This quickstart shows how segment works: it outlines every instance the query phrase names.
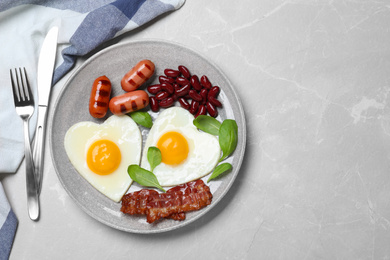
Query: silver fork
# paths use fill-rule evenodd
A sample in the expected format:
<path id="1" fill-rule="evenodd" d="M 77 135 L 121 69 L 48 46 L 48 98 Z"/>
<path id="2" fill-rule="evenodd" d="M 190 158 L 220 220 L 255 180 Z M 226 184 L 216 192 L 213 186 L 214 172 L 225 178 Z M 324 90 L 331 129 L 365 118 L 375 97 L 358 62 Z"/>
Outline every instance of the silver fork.
<path id="1" fill-rule="evenodd" d="M 24 126 L 24 135 L 26 167 L 26 177 L 27 199 L 29 217 L 33 220 L 37 220 L 39 216 L 39 198 L 35 173 L 29 136 L 29 120 L 34 112 L 34 101 L 32 93 L 28 82 L 26 70 L 25 68 L 15 68 L 14 71 L 11 68 L 10 73 L 11 81 L 13 90 L 14 102 L 17 114 L 22 118 Z"/>

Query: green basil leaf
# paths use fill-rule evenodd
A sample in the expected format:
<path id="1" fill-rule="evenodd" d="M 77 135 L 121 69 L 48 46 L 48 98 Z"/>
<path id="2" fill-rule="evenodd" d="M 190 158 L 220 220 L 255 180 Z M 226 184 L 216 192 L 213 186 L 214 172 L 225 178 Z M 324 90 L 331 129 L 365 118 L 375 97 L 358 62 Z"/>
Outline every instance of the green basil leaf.
<path id="1" fill-rule="evenodd" d="M 232 165 L 229 163 L 225 163 L 221 164 L 216 167 L 211 175 L 207 181 L 207 184 L 210 180 L 214 179 L 219 176 L 223 173 L 228 171 L 232 169 Z"/>
<path id="2" fill-rule="evenodd" d="M 231 153 L 232 154 L 235 149 L 237 145 L 238 139 L 238 129 L 237 124 L 235 120 L 229 119 L 227 119 L 223 121 L 219 130 L 219 142 L 222 152 L 223 153 L 221 159 L 218 161 L 221 161 L 228 157 Z"/>
<path id="3" fill-rule="evenodd" d="M 218 120 L 210 116 L 204 115 L 200 115 L 195 119 L 193 120 L 193 124 L 199 129 L 207 133 L 218 136 L 217 135 L 219 134 L 219 131 L 221 124 Z"/>
<path id="4" fill-rule="evenodd" d="M 149 113 L 147 112 L 140 111 L 130 112 L 130 116 L 136 123 L 148 128 L 151 128 L 153 125 L 152 119 Z"/>
<path id="5" fill-rule="evenodd" d="M 149 163 L 151 168 L 151 172 L 153 172 L 154 168 L 161 163 L 162 158 L 161 151 L 156 147 L 152 146 L 148 148 L 147 157 Z"/>
<path id="6" fill-rule="evenodd" d="M 128 167 L 128 173 L 131 179 L 143 186 L 150 187 L 154 187 L 159 189 L 165 192 L 165 191 L 159 183 L 156 176 L 151 172 L 147 170 L 140 167 L 139 165 L 133 164 Z"/>

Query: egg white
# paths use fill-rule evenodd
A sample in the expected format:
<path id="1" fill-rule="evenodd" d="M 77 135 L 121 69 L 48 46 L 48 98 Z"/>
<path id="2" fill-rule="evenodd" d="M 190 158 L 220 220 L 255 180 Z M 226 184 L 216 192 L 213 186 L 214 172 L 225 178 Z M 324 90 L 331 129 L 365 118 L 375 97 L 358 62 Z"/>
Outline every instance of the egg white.
<path id="1" fill-rule="evenodd" d="M 147 151 L 150 146 L 157 146 L 157 143 L 161 136 L 167 132 L 174 131 L 182 134 L 187 140 L 189 147 L 189 153 L 187 159 L 181 164 L 174 166 L 168 165 L 164 163 L 159 164 L 153 171 L 161 186 L 172 186 L 181 184 L 198 179 L 210 173 L 216 166 L 220 157 L 221 152 L 218 140 L 215 136 L 199 131 L 193 124 L 194 116 L 186 110 L 180 107 L 171 107 L 161 112 L 155 121 L 149 133 L 145 144 L 141 161 L 141 167 L 150 170 L 150 165 L 147 159 Z"/>
<path id="2" fill-rule="evenodd" d="M 83 177 L 95 188 L 103 194 L 114 201 L 119 202 L 130 186 L 132 181 L 127 172 L 127 169 L 130 164 L 140 164 L 142 144 L 142 137 L 139 129 L 136 123 L 128 115 L 120 116 L 113 115 L 107 119 L 104 123 L 98 124 L 86 121 L 77 123 L 68 130 L 65 136 L 64 143 L 65 149 L 70 161 L 78 172 Z M 89 169 L 86 158 L 89 147 L 95 142 L 103 139 L 113 141 L 119 147 L 121 154 L 121 161 L 119 167 L 112 173 L 108 175 L 98 175 Z"/>

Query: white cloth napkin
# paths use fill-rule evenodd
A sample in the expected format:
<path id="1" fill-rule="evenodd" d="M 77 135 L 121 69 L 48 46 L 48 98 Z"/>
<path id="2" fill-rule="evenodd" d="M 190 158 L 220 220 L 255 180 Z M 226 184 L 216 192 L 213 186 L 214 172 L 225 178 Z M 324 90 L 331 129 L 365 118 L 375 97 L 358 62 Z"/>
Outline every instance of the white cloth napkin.
<path id="1" fill-rule="evenodd" d="M 0 5 L 0 39 L 1 43 L 0 52 L 1 61 L 0 66 L 0 175 L 16 172 L 24 156 L 23 126 L 22 121 L 15 111 L 10 80 L 10 68 L 26 67 L 30 86 L 37 101 L 37 84 L 36 79 L 38 58 L 42 43 L 49 29 L 54 25 L 59 27 L 59 33 L 57 57 L 53 81 L 55 83 L 73 67 L 78 57 L 88 54 L 103 43 L 124 33 L 132 30 L 150 21 L 164 13 L 176 10 L 184 4 L 185 0 L 86 0 L 82 1 L 78 0 L 1 0 Z M 9 232 L 9 224 L 15 223 L 13 219 L 14 215 L 8 203 L 0 182 L 0 260 L 3 259 L 3 246 L 12 245 L 14 231 Z M 37 115 L 36 112 L 30 120 L 30 138 L 33 137 L 36 125 Z"/>

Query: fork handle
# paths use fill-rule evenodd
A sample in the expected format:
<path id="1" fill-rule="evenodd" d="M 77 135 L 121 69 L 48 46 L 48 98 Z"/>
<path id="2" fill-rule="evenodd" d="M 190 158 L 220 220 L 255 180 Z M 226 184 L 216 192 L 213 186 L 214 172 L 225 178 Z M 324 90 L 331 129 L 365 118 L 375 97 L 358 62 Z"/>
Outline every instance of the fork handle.
<path id="1" fill-rule="evenodd" d="M 25 147 L 26 170 L 26 179 L 27 197 L 28 211 L 30 219 L 37 220 L 39 216 L 39 199 L 37 187 L 37 182 L 35 176 L 35 171 L 33 161 L 31 148 L 29 136 L 29 128 L 28 119 L 24 121 L 24 133 L 25 141 L 24 139 Z"/>

